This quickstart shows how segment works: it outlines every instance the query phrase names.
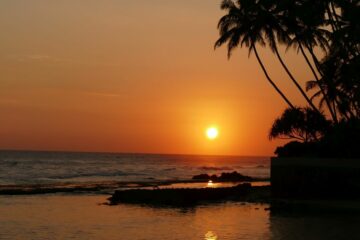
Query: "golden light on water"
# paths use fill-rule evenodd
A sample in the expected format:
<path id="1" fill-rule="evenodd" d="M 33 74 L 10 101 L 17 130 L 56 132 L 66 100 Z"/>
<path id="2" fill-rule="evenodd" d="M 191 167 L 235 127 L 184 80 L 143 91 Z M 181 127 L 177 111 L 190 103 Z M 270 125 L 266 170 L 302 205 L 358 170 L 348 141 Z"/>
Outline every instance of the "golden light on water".
<path id="1" fill-rule="evenodd" d="M 217 235 L 213 232 L 212 231 L 208 231 L 205 235 L 205 240 L 217 240 L 218 239 Z"/>
<path id="2" fill-rule="evenodd" d="M 213 140 L 217 138 L 219 133 L 218 129 L 215 127 L 211 127 L 206 130 L 206 135 L 208 139 Z"/>
<path id="3" fill-rule="evenodd" d="M 208 187 L 213 187 L 214 184 L 212 180 L 209 180 L 207 184 Z"/>

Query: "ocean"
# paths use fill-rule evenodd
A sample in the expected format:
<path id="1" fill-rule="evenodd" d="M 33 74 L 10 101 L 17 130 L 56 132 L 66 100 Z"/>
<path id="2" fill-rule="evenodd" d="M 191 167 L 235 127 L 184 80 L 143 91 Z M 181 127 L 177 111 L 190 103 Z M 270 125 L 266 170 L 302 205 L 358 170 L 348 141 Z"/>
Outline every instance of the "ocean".
<path id="1" fill-rule="evenodd" d="M 266 180 L 270 177 L 269 162 L 269 157 L 220 156 L 178 155 L 138 154 L 110 153 L 84 153 L 62 152 L 32 152 L 0 151 L 0 189 L 9 186 L 27 187 L 27 185 L 31 185 L 53 187 L 63 186 L 65 184 L 71 184 L 76 187 L 94 184 L 121 182 L 128 184 L 143 182 L 149 183 L 154 182 L 185 181 L 189 180 L 195 175 L 204 173 L 211 174 L 220 174 L 223 172 L 231 172 L 236 171 L 244 175 Z M 107 187 L 112 184 L 106 184 Z"/>
<path id="2" fill-rule="evenodd" d="M 168 240 L 243 240 L 266 239 L 273 240 L 284 239 L 288 240 L 297 239 L 360 239 L 359 225 L 360 215 L 352 212 L 340 213 L 336 211 L 319 212 L 285 211 L 273 211 L 270 203 L 259 204 L 240 202 L 224 202 L 206 203 L 193 206 L 174 207 L 131 204 L 122 204 L 111 206 L 105 204 L 110 195 L 119 185 L 110 183 L 123 181 L 128 188 L 134 186 L 139 182 L 146 183 L 189 180 L 193 175 L 202 173 L 215 174 L 234 171 L 266 181 L 270 176 L 269 157 L 207 156 L 101 153 L 32 152 L 1 151 L 0 156 L 0 190 L 11 186 L 19 189 L 36 188 L 55 188 L 62 186 L 78 188 L 91 185 L 108 186 L 106 191 L 97 187 L 87 191 L 57 191 L 44 194 L 8 195 L 0 195 L 0 240 L 7 240 L 61 240 L 65 239 L 86 240 L 145 240 L 149 239 Z"/>

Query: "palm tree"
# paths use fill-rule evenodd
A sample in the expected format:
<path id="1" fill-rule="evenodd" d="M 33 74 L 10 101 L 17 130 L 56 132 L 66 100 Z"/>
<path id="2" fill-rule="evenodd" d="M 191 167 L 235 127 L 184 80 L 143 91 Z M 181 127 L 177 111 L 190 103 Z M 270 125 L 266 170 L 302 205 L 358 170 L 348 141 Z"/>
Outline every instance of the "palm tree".
<path id="1" fill-rule="evenodd" d="M 312 57 L 316 68 L 321 77 L 323 75 L 320 63 L 313 50 L 314 47 L 318 46 L 326 53 L 330 47 L 329 44 L 330 33 L 328 30 L 321 28 L 325 23 L 324 19 L 325 13 L 325 8 L 323 3 L 310 1 L 301 1 L 301 5 L 299 2 L 290 0 L 282 3 L 283 14 L 281 20 L 283 26 L 284 26 L 289 37 L 287 42 L 288 48 L 293 47 L 299 51 L 299 49 L 316 80 L 319 84 L 320 92 L 324 97 L 327 107 L 334 122 L 337 122 L 336 111 L 330 102 L 329 98 L 323 88 L 323 85 L 319 83 L 320 79 L 305 52 L 304 47 L 308 50 Z"/>
<path id="2" fill-rule="evenodd" d="M 227 44 L 229 58 L 234 48 L 246 46 L 249 50 L 249 57 L 253 51 L 268 81 L 293 110 L 294 106 L 270 77 L 258 53 L 256 46 L 260 45 L 264 46 L 268 44 L 280 62 L 285 71 L 313 110 L 319 113 L 325 102 L 334 124 L 341 120 L 360 117 L 360 80 L 357 73 L 360 65 L 359 51 L 360 47 L 358 16 L 360 12 L 360 6 L 357 0 L 323 0 L 319 1 L 307 0 L 284 0 L 280 1 L 270 0 L 222 0 L 221 9 L 228 11 L 226 15 L 221 18 L 218 25 L 220 37 L 215 44 L 215 48 Z M 315 81 L 309 81 L 306 90 L 319 89 L 310 99 L 292 74 L 282 58 L 277 47 L 281 44 L 285 44 L 288 48 L 293 47 L 301 52 L 314 76 Z M 315 53 L 317 48 L 322 49 L 325 56 L 321 61 Z M 320 96 L 319 109 L 313 105 L 313 100 Z M 306 50 L 312 58 L 313 64 L 309 59 Z"/>
<path id="3" fill-rule="evenodd" d="M 265 36 L 269 43 L 270 48 L 274 52 L 282 66 L 292 81 L 305 99 L 308 104 L 312 108 L 316 111 L 319 111 L 305 92 L 292 74 L 283 60 L 278 50 L 277 41 L 284 44 L 290 42 L 290 38 L 288 33 L 282 24 L 283 22 L 283 9 L 277 5 L 275 1 L 263 1 L 258 1 L 256 10 L 254 10 L 254 14 L 258 15 L 257 19 L 258 23 L 263 26 L 263 29 Z"/>
<path id="4" fill-rule="evenodd" d="M 341 44 L 345 48 L 351 53 L 353 57 L 360 55 L 360 39 L 359 35 L 360 27 L 358 23 L 358 19 L 360 12 L 360 5 L 358 0 L 349 0 L 345 1 L 341 0 L 335 0 L 330 3 L 334 13 L 335 19 L 337 23 L 337 28 L 334 32 L 334 36 L 336 37 L 336 42 L 333 43 Z M 336 14 L 335 5 L 341 14 L 339 15 Z"/>
<path id="5" fill-rule="evenodd" d="M 358 70 L 360 65 L 360 57 L 356 57 L 348 61 L 344 61 L 342 54 L 337 51 L 331 51 L 324 59 L 321 64 L 323 71 L 323 75 L 320 81 L 307 81 L 307 90 L 317 89 L 321 87 L 325 92 L 333 106 L 340 116 L 340 120 L 355 118 L 359 118 L 360 106 L 359 107 L 360 99 L 360 78 L 358 74 Z M 312 98 L 320 97 L 320 104 L 323 104 L 324 100 L 319 91 L 316 91 Z"/>
<path id="6" fill-rule="evenodd" d="M 259 35 L 263 44 L 265 38 L 268 42 L 271 49 L 276 55 L 279 61 L 292 81 L 300 92 L 306 101 L 315 111 L 319 111 L 297 81 L 288 68 L 282 58 L 278 50 L 277 40 L 281 43 L 288 42 L 290 41 L 287 33 L 281 25 L 281 21 L 279 21 L 279 16 L 281 12 L 274 1 L 260 0 L 256 1 L 237 1 L 237 5 L 232 1 L 223 1 L 223 9 L 229 10 L 227 15 L 219 21 L 219 27 L 222 23 L 224 28 L 229 28 L 235 26 L 229 23 L 228 19 L 224 20 L 226 18 L 231 18 L 230 22 L 235 20 L 240 21 L 248 21 L 241 23 L 237 23 L 245 27 L 244 23 L 248 23 L 249 30 L 243 29 L 244 35 L 249 33 Z M 236 15 L 236 8 L 240 14 L 243 10 L 242 20 L 237 13 L 237 19 L 230 15 Z M 230 54 L 232 47 L 238 45 L 229 42 L 228 49 Z M 240 41 L 241 35 L 239 38 L 234 34 L 238 39 L 236 40 Z M 261 62 L 260 64 L 264 70 L 265 68 Z M 246 13 L 247 20 L 243 18 Z M 265 69 L 265 75 L 269 78 Z M 226 33 L 224 37 L 229 37 Z M 256 47 L 254 51 L 257 55 Z M 251 43 L 250 45 L 250 52 L 251 50 Z"/>
<path id="7" fill-rule="evenodd" d="M 276 138 L 285 139 L 294 139 L 298 140 L 302 142 L 314 142 L 319 140 L 324 134 L 330 125 L 330 123 L 325 119 L 324 115 L 310 108 L 303 108 L 298 107 L 291 109 L 286 109 L 280 117 L 275 120 L 269 134 L 270 139 Z"/>
<path id="8" fill-rule="evenodd" d="M 221 9 L 227 11 L 227 14 L 220 19 L 218 25 L 220 37 L 215 44 L 215 48 L 220 47 L 227 42 L 228 54 L 229 59 L 232 52 L 237 46 L 243 47 L 244 45 L 249 48 L 249 57 L 253 51 L 268 81 L 290 107 L 294 109 L 294 106 L 281 90 L 278 88 L 269 75 L 257 51 L 256 44 L 265 45 L 265 42 L 263 34 L 263 27 L 257 19 L 259 17 L 254 10 L 256 6 L 256 2 L 251 0 L 238 0 L 236 4 L 233 0 L 222 0 Z"/>

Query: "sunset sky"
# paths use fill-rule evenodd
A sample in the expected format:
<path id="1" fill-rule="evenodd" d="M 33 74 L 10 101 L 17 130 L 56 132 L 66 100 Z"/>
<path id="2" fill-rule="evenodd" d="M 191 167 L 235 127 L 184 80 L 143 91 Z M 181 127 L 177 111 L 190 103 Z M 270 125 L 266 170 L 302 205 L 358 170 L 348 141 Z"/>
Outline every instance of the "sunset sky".
<path id="1" fill-rule="evenodd" d="M 160 153 L 240 155 L 272 155 L 276 147 L 282 141 L 268 141 L 268 133 L 273 121 L 286 106 L 266 80 L 254 56 L 248 57 L 247 49 L 237 49 L 228 62 L 225 47 L 214 51 L 213 46 L 218 37 L 217 22 L 224 13 L 220 9 L 220 0 L 138 0 L 134 1 L 112 0 L 65 0 L 61 1 L 43 0 L 1 0 L 0 8 L 0 149 L 135 152 Z M 270 50 L 262 49 L 260 53 L 271 75 L 295 104 L 302 104 L 300 97 Z M 302 83 L 311 79 L 310 72 L 302 72 L 306 65 L 302 57 L 297 57 L 293 50 L 289 50 L 285 57 L 291 69 Z M 217 139 L 209 140 L 205 134 L 207 128 L 214 125 L 218 126 L 219 134 Z"/>

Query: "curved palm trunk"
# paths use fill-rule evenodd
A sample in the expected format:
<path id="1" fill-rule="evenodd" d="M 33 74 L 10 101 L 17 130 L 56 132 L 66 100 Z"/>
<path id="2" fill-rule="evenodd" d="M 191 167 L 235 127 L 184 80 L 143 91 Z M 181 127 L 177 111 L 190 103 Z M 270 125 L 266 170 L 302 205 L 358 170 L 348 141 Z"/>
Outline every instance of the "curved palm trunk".
<path id="1" fill-rule="evenodd" d="M 265 67 L 264 66 L 259 56 L 256 48 L 254 44 L 252 44 L 251 47 L 254 51 L 256 57 L 267 79 L 274 88 L 281 96 L 285 101 L 291 108 L 295 108 L 294 106 L 289 100 L 276 85 L 272 80 L 268 74 Z"/>
<path id="2" fill-rule="evenodd" d="M 326 10 L 328 15 L 328 19 L 330 22 L 331 27 L 334 33 L 337 29 L 337 27 L 334 20 L 331 10 L 328 4 L 326 6 Z"/>
<path id="3" fill-rule="evenodd" d="M 337 101 L 334 101 L 333 104 L 333 106 L 335 118 L 337 120 L 337 114 L 336 110 L 336 106 L 335 102 Z M 335 122 L 337 123 L 337 121 Z"/>
<path id="4" fill-rule="evenodd" d="M 303 48 L 301 43 L 298 40 L 299 47 L 301 52 L 305 59 L 313 74 L 319 86 L 321 92 L 325 99 L 326 103 L 331 115 L 332 119 L 336 122 L 338 122 L 336 114 L 336 110 L 334 106 L 334 110 L 331 106 L 329 99 L 322 86 L 320 83 L 320 80 L 317 75 L 314 68 L 313 67 L 310 62 Z"/>
<path id="5" fill-rule="evenodd" d="M 340 22 L 338 17 L 336 11 L 333 1 L 330 1 L 330 6 L 332 10 L 332 13 L 334 17 L 336 27 L 339 29 L 341 28 L 340 26 Z"/>
<path id="6" fill-rule="evenodd" d="M 311 55 L 312 57 L 318 72 L 322 77 L 323 75 L 323 74 L 320 67 L 320 63 L 313 51 L 311 47 L 307 45 L 306 46 L 306 47 Z"/>
<path id="7" fill-rule="evenodd" d="M 275 44 L 274 48 L 276 55 L 280 62 L 283 67 L 287 73 L 288 75 L 296 86 L 303 96 L 308 103 L 315 111 L 320 112 L 309 98 L 301 87 L 300 85 L 293 76 L 289 70 L 286 65 L 283 61 L 280 55 L 276 46 Z"/>
<path id="8" fill-rule="evenodd" d="M 320 63 L 313 51 L 311 47 L 307 45 L 306 46 L 306 47 L 310 53 L 312 57 L 316 67 L 318 71 L 321 76 L 324 76 L 323 72 L 322 72 L 320 67 Z M 334 123 L 338 123 L 337 117 L 334 116 L 333 119 L 336 122 Z M 336 111 L 336 107 L 335 107 L 333 111 Z M 330 102 L 329 101 L 329 106 L 331 106 Z M 337 101 L 336 104 L 338 104 Z"/>
<path id="9" fill-rule="evenodd" d="M 359 113 L 358 109 L 359 109 L 354 102 L 353 100 L 351 103 L 351 105 L 352 105 L 354 110 L 355 110 L 356 115 L 360 115 L 357 113 Z M 353 113 L 353 109 L 352 111 L 350 107 L 349 111 L 350 115 L 352 118 L 356 118 L 355 114 Z"/>
<path id="10" fill-rule="evenodd" d="M 317 81 L 319 79 L 317 74 L 309 59 L 306 54 L 304 48 L 303 48 L 301 43 L 302 42 L 298 41 L 299 48 L 307 63 L 311 70 L 313 74 Z"/>

